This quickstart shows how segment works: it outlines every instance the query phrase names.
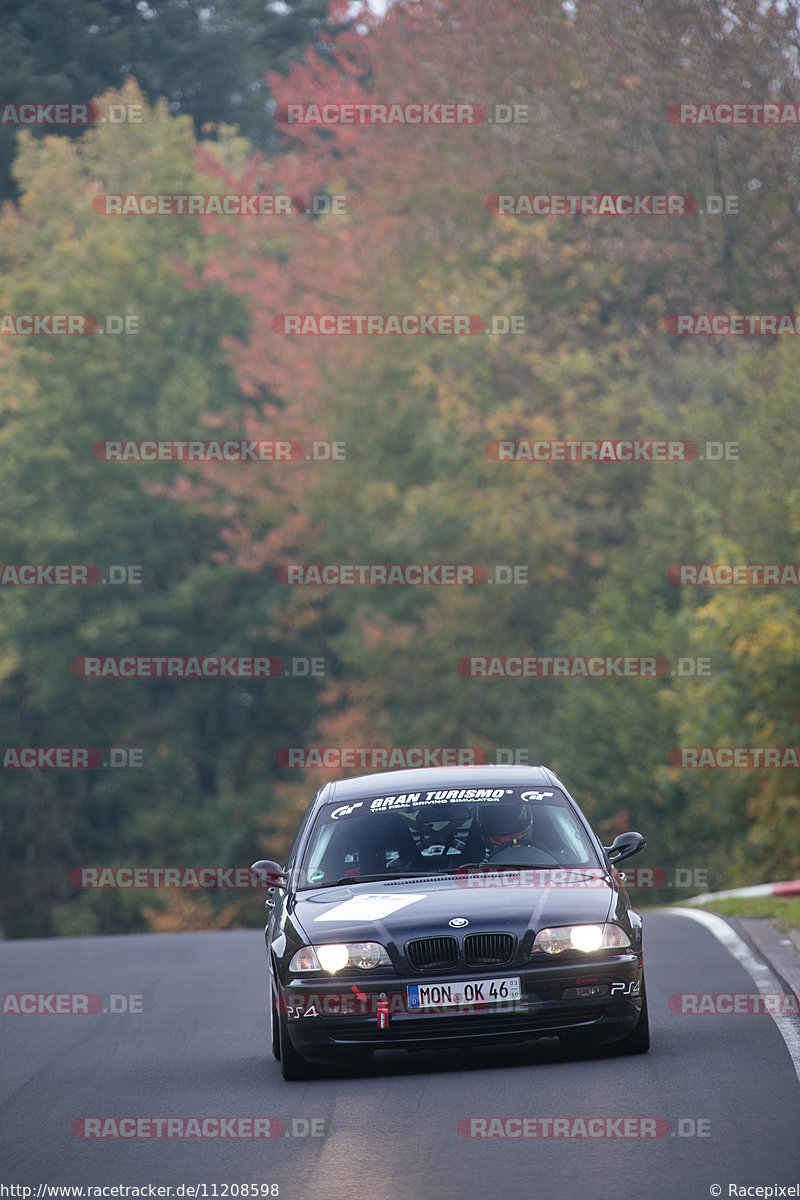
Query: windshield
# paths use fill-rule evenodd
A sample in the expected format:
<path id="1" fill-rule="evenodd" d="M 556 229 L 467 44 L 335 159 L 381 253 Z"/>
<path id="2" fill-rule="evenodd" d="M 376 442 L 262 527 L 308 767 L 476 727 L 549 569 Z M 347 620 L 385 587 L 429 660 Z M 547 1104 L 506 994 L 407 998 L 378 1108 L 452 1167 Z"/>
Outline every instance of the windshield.
<path id="1" fill-rule="evenodd" d="M 411 877 L 450 872 L 471 867 L 597 868 L 601 865 L 587 835 L 563 793 L 555 788 L 524 788 L 518 787 L 463 788 L 379 796 L 328 804 L 318 813 L 299 868 L 298 886 L 306 888 L 387 877 Z"/>

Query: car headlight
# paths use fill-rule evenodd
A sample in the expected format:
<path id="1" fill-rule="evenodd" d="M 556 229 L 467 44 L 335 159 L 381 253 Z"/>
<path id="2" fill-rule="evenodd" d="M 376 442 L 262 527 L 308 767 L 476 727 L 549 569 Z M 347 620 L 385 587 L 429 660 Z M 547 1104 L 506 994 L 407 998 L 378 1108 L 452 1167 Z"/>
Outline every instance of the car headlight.
<path id="1" fill-rule="evenodd" d="M 289 971 L 293 973 L 305 973 L 311 971 L 317 971 L 321 969 L 316 953 L 312 946 L 305 946 L 298 950 L 293 956 L 289 965 Z"/>
<path id="2" fill-rule="evenodd" d="M 631 949 L 630 937 L 620 926 L 613 923 L 585 924 L 547 928 L 541 930 L 537 933 L 532 950 L 540 950 L 552 956 L 570 950 L 578 950 L 588 954 L 598 950 L 617 949 Z"/>
<path id="3" fill-rule="evenodd" d="M 337 943 L 303 947 L 294 954 L 289 965 L 289 971 L 293 973 L 305 973 L 309 971 L 322 970 L 334 974 L 348 967 L 370 970 L 380 966 L 389 966 L 392 962 L 383 946 L 374 942 L 357 942 L 353 943 Z"/>
<path id="4" fill-rule="evenodd" d="M 336 973 L 348 965 L 349 959 L 349 951 L 346 944 L 330 944 L 319 946 L 317 953 L 322 968 L 330 973 Z"/>

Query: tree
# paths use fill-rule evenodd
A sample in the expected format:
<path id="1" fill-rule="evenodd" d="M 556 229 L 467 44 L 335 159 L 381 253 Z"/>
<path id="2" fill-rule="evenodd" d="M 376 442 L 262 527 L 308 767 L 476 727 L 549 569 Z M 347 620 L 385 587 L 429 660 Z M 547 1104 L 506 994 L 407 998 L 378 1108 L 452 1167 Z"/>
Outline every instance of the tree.
<path id="1" fill-rule="evenodd" d="M 133 317 L 138 333 L 79 337 L 3 337 L 0 503 L 6 516 L 5 563 L 134 564 L 143 568 L 142 586 L 2 587 L 0 625 L 3 746 L 140 747 L 142 768 L 122 770 L 4 771 L 2 884 L 9 932 L 15 936 L 144 928 L 148 893 L 77 893 L 66 883 L 69 868 L 89 865 L 241 865 L 251 855 L 273 798 L 271 738 L 295 740 L 319 701 L 315 680 L 78 679 L 70 664 L 83 655 L 314 654 L 304 631 L 288 629 L 273 617 L 278 587 L 224 562 L 224 521 L 175 502 L 170 493 L 190 469 L 175 463 L 111 462 L 93 457 L 92 446 L 107 439 L 214 437 L 202 414 L 216 414 L 222 434 L 234 428 L 240 395 L 221 344 L 224 333 L 246 332 L 244 306 L 220 287 L 187 288 L 184 275 L 198 269 L 216 239 L 204 236 L 197 217 L 98 216 L 91 200 L 103 192 L 208 192 L 214 185 L 194 166 L 195 141 L 188 117 L 173 118 L 161 104 L 140 125 L 91 129 L 82 140 L 24 138 L 17 169 L 22 198 L 19 208 L 7 205 L 0 220 L 0 309 L 4 313 L 82 313 Z M 279 476 L 283 464 L 230 464 L 228 472 Z M 244 160 L 242 142 L 229 135 L 220 150 L 234 163 Z M 147 104 L 133 84 L 103 101 Z"/>
<path id="2" fill-rule="evenodd" d="M 172 115 L 191 115 L 197 132 L 208 126 L 236 124 L 256 148 L 274 147 L 269 93 L 264 78 L 265 70 L 283 71 L 312 43 L 324 54 L 329 34 L 341 24 L 338 15 L 328 16 L 329 0 L 286 0 L 279 5 L 256 0 L 146 0 L 79 0 L 66 6 L 55 0 L 42 0 L 33 6 L 24 0 L 7 0 L 0 14 L 0 76 L 3 80 L 2 103 L 51 102 L 84 103 L 110 88 L 121 88 L 129 75 L 135 79 L 151 105 L 165 97 Z M 10 166 L 14 153 L 14 129 L 8 124 L 0 130 L 0 198 L 14 195 Z M 74 137 L 82 134 L 79 128 L 57 130 Z"/>
<path id="3" fill-rule="evenodd" d="M 298 222 L 279 261 L 253 228 L 236 229 L 237 243 L 212 275 L 248 298 L 252 330 L 233 355 L 248 393 L 270 389 L 263 429 L 279 410 L 323 421 L 354 448 L 349 461 L 290 498 L 292 521 L 264 539 L 259 533 L 263 501 L 256 488 L 238 496 L 238 561 L 498 562 L 527 564 L 532 578 L 527 589 L 309 589 L 286 606 L 321 611 L 341 623 L 334 645 L 343 665 L 322 737 L 355 735 L 374 744 L 517 745 L 564 762 L 580 738 L 600 821 L 642 803 L 671 855 L 683 844 L 668 830 L 677 813 L 683 835 L 703 824 L 683 783 L 660 793 L 663 744 L 675 730 L 661 693 L 685 697 L 686 685 L 577 682 L 466 680 L 454 670 L 458 659 L 472 653 L 561 652 L 662 644 L 670 654 L 688 653 L 690 613 L 677 613 L 665 579 L 631 589 L 632 572 L 653 559 L 643 521 L 664 527 L 667 498 L 677 506 L 663 534 L 692 523 L 686 488 L 695 484 L 690 463 L 670 474 L 652 466 L 502 465 L 486 458 L 485 446 L 497 438 L 715 437 L 734 411 L 743 431 L 756 419 L 751 400 L 739 391 L 735 409 L 724 403 L 736 371 L 736 349 L 669 339 L 664 322 L 673 311 L 794 311 L 799 296 L 789 247 L 795 240 L 797 165 L 787 130 L 675 126 L 666 113 L 680 99 L 729 100 L 745 78 L 750 101 L 799 100 L 790 52 L 797 38 L 794 8 L 745 2 L 722 9 L 657 2 L 614 9 L 580 3 L 570 16 L 558 6 L 503 3 L 477 8 L 457 0 L 395 5 L 369 39 L 339 38 L 331 62 L 309 53 L 284 80 L 269 77 L 277 102 L 464 100 L 528 105 L 529 124 L 470 127 L 351 125 L 295 125 L 280 170 L 290 190 L 323 188 L 348 196 L 348 216 Z M 524 314 L 525 336 L 463 339 L 280 337 L 271 322 L 285 312 L 415 312 Z M 737 194 L 740 216 L 494 218 L 484 203 L 492 193 L 644 193 Z M 726 807 L 704 839 L 746 833 L 737 813 Z M 755 485 L 751 467 L 743 467 L 744 491 Z M 728 485 L 708 470 L 722 496 Z"/>

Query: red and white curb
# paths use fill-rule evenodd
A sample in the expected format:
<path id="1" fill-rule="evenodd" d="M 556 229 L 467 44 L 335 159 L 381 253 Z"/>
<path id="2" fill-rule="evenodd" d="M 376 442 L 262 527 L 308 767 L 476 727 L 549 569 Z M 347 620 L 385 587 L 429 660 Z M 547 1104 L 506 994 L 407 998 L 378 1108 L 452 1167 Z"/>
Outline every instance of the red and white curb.
<path id="1" fill-rule="evenodd" d="M 687 899 L 681 902 L 682 905 L 701 905 L 708 902 L 723 899 L 745 897 L 760 897 L 772 895 L 783 896 L 800 895 L 800 880 L 793 880 L 748 886 L 736 889 L 699 895 Z"/>

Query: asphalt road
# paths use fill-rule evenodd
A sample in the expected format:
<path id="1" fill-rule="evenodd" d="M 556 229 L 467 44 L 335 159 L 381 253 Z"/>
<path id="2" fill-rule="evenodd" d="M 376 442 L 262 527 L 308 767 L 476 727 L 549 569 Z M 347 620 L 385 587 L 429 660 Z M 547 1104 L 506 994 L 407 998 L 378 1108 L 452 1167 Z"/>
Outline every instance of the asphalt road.
<path id="1" fill-rule="evenodd" d="M 645 1056 L 573 1058 L 551 1038 L 512 1048 L 438 1054 L 380 1053 L 365 1072 L 285 1084 L 268 1048 L 263 935 L 258 931 L 0 942 L 1 993 L 92 993 L 107 1007 L 124 1003 L 109 997 L 141 997 L 141 1012 L 23 1015 L 5 1011 L 0 1018 L 0 1185 L 75 1185 L 172 1185 L 207 1185 L 207 1197 L 226 1196 L 221 1185 L 276 1184 L 283 1200 L 420 1200 L 437 1197 L 455 1200 L 572 1200 L 577 1197 L 676 1200 L 735 1195 L 728 1186 L 800 1185 L 800 1083 L 787 1046 L 770 1015 L 679 1014 L 668 1008 L 672 993 L 754 993 L 757 989 L 747 971 L 706 928 L 676 912 L 655 912 L 645 916 L 646 963 L 653 1045 Z M 659 1118 L 670 1123 L 666 1137 L 465 1137 L 458 1121 L 468 1118 Z M 277 1118 L 271 1138 L 85 1138 L 76 1120 L 134 1118 Z"/>

